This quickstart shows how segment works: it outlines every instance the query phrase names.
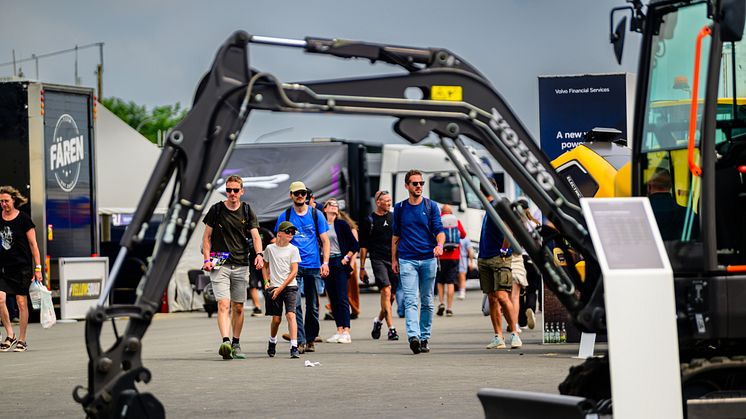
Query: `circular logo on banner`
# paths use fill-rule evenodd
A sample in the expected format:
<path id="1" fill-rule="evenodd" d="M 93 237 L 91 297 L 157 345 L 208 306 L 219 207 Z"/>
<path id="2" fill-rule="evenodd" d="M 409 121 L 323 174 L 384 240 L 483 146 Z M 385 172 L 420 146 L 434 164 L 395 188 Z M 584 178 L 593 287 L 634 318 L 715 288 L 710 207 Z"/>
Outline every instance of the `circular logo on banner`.
<path id="1" fill-rule="evenodd" d="M 80 173 L 82 162 L 85 156 L 83 135 L 79 131 L 75 120 L 68 114 L 63 114 L 58 120 L 55 127 L 52 139 L 52 143 L 49 149 L 49 158 L 50 170 L 54 175 L 58 184 L 63 191 L 68 192 L 72 191 L 76 186 Z"/>

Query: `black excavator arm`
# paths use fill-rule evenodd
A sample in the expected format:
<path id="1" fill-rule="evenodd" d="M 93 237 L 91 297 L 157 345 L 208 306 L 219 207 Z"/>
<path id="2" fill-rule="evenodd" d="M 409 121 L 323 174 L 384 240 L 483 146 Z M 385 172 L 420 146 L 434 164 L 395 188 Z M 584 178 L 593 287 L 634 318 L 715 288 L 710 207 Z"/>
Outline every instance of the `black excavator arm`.
<path id="1" fill-rule="evenodd" d="M 151 375 L 141 361 L 142 339 L 160 304 L 160 298 L 168 283 L 243 126 L 252 110 L 287 112 L 350 114 L 390 116 L 397 119 L 393 129 L 406 140 L 415 143 L 435 132 L 463 176 L 478 194 L 490 216 L 506 235 L 515 251 L 526 250 L 544 276 L 546 282 L 567 308 L 581 329 L 591 331 L 604 330 L 602 283 L 595 254 L 575 195 L 566 183 L 556 175 L 548 160 L 502 98 L 485 78 L 463 59 L 444 49 L 401 47 L 360 42 L 314 38 L 292 40 L 254 36 L 237 31 L 220 47 L 211 69 L 199 83 L 192 111 L 171 131 L 133 219 L 121 242 L 122 247 L 112 269 L 110 281 L 97 306 L 88 313 L 86 320 L 86 342 L 89 359 L 87 388 L 78 385 L 73 394 L 89 417 L 161 417 L 165 415 L 162 404 L 150 394 L 137 392 L 135 382 L 149 382 Z M 586 281 L 596 285 L 592 295 L 579 299 L 575 291 L 576 279 L 555 264 L 550 249 L 546 248 L 538 232 L 524 228 L 521 208 L 502 199 L 489 204 L 470 175 L 475 172 L 492 196 L 498 196 L 466 148 L 462 136 L 484 145 L 586 262 Z M 307 52 L 384 62 L 403 68 L 407 72 L 374 77 L 301 83 L 283 83 L 270 74 L 249 68 L 248 46 L 250 42 L 303 48 Z M 159 229 L 155 249 L 139 285 L 135 304 L 128 306 L 106 305 L 109 293 L 126 256 L 140 245 L 156 204 L 173 178 L 174 186 L 169 209 Z M 124 333 L 118 335 L 114 324 L 115 343 L 105 351 L 101 346 L 101 332 L 104 323 L 117 317 L 128 317 Z M 422 93 L 419 99 L 406 98 L 405 91 L 413 87 Z M 461 153 L 469 164 L 468 170 L 456 157 L 455 153 Z"/>

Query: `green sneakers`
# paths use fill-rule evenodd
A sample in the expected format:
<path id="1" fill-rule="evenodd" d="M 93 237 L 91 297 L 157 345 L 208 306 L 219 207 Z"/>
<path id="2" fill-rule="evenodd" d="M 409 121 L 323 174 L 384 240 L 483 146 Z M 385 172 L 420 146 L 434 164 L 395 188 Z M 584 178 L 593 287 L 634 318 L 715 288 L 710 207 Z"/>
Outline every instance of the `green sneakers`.
<path id="1" fill-rule="evenodd" d="M 231 349 L 232 349 L 231 353 L 231 357 L 234 359 L 246 359 L 246 356 L 241 350 L 240 344 L 236 343 L 231 345 Z"/>
<path id="2" fill-rule="evenodd" d="M 222 342 L 219 348 L 219 349 L 218 353 L 221 355 L 224 360 L 233 359 L 233 358 L 232 354 L 233 350 L 230 342 Z"/>
<path id="3" fill-rule="evenodd" d="M 221 343 L 218 352 L 224 360 L 235 359 L 246 359 L 246 355 L 242 351 L 239 343 L 232 344 L 226 341 Z"/>

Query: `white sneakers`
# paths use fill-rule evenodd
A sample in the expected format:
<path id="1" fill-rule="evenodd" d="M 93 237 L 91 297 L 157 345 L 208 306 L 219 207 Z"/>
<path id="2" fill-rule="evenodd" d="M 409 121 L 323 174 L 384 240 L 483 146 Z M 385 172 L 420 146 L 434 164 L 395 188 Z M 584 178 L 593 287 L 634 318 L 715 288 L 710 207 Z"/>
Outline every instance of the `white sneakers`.
<path id="1" fill-rule="evenodd" d="M 494 337 L 490 343 L 486 346 L 486 349 L 501 349 L 506 348 L 506 345 L 504 339 L 500 336 L 494 336 Z"/>
<path id="2" fill-rule="evenodd" d="M 348 344 L 352 342 L 351 337 L 349 333 L 343 333 L 341 334 L 335 334 L 326 340 L 327 343 L 335 343 Z"/>
<path id="3" fill-rule="evenodd" d="M 520 338 L 517 333 L 513 332 L 511 335 L 510 344 L 511 349 L 515 349 L 523 347 L 522 346 L 522 342 Z"/>
<path id="4" fill-rule="evenodd" d="M 466 295 L 466 290 L 464 289 L 460 289 L 458 293 L 458 300 L 464 300 Z"/>
<path id="5" fill-rule="evenodd" d="M 527 324 L 529 328 L 533 330 L 535 327 L 535 314 L 532 308 L 527 308 L 525 313 L 527 318 Z"/>

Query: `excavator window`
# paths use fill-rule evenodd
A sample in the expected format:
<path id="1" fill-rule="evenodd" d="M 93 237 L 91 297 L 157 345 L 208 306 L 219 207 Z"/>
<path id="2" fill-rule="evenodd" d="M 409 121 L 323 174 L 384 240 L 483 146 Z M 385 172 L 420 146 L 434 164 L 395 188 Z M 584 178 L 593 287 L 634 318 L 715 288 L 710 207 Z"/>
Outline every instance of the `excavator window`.
<path id="1" fill-rule="evenodd" d="M 701 3 L 682 7 L 664 16 L 661 20 L 659 34 L 653 37 L 648 91 L 646 100 L 645 117 L 641 147 L 642 157 L 642 189 L 650 199 L 663 239 L 669 241 L 675 240 L 686 241 L 696 240 L 698 231 L 697 218 L 700 194 L 697 185 L 690 172 L 687 157 L 687 148 L 689 137 L 690 108 L 692 103 L 694 68 L 696 55 L 695 44 L 699 30 L 712 22 L 707 18 L 706 4 Z M 699 134 L 701 127 L 708 66 L 701 65 L 699 75 L 698 103 L 695 144 L 699 143 Z M 709 37 L 702 42 L 701 58 L 709 55 L 710 41 Z M 699 151 L 695 149 L 696 160 L 699 160 Z"/>

